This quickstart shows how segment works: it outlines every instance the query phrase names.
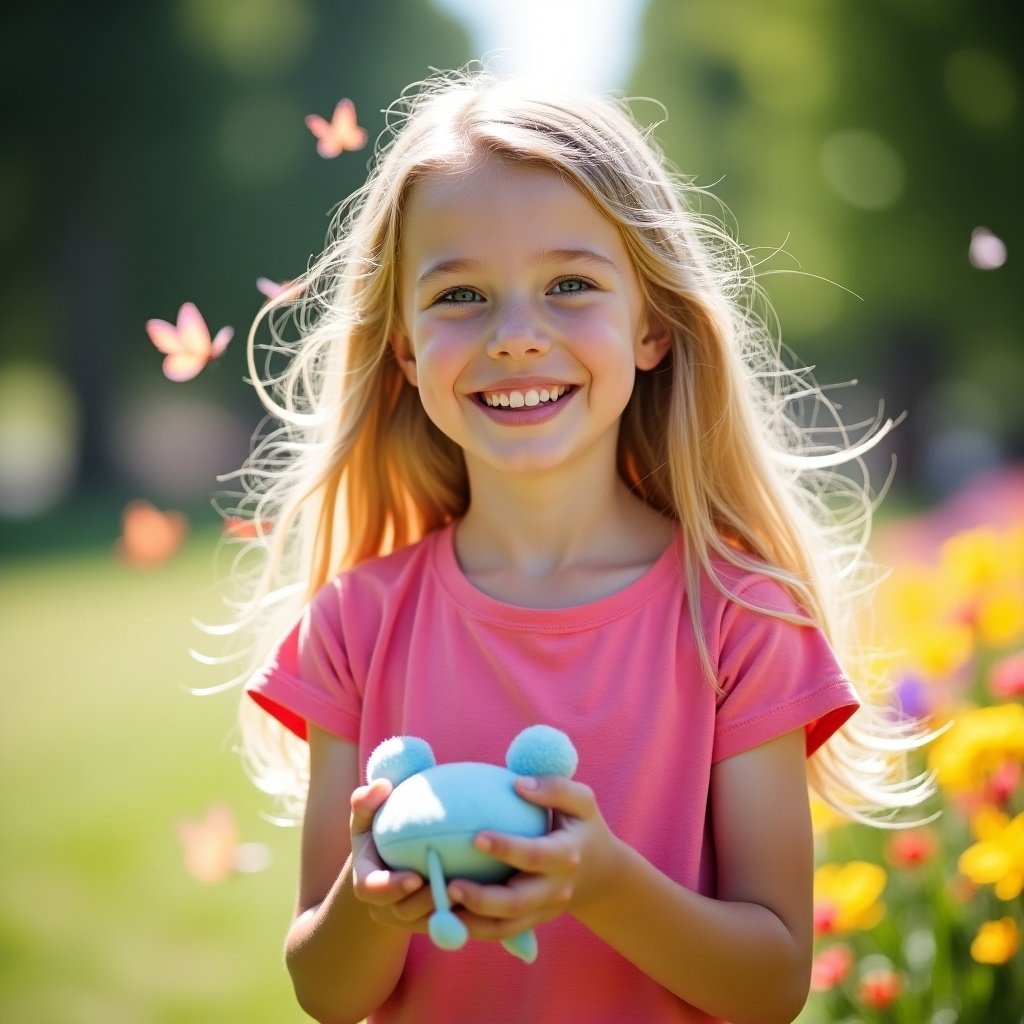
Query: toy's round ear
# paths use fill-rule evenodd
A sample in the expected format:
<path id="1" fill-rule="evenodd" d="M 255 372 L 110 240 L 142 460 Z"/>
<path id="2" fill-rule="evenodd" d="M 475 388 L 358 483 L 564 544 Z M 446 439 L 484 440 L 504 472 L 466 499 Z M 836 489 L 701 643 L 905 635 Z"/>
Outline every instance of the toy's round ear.
<path id="1" fill-rule="evenodd" d="M 426 741 L 412 736 L 396 736 L 382 742 L 374 750 L 367 761 L 366 774 L 368 784 L 385 777 L 396 786 L 409 777 L 435 765 L 436 761 L 432 750 Z"/>
<path id="2" fill-rule="evenodd" d="M 517 775 L 538 775 L 555 774 L 570 778 L 574 775 L 578 764 L 578 755 L 570 739 L 564 732 L 547 725 L 535 725 L 525 729 L 517 735 L 510 745 L 506 757 L 507 767 Z"/>

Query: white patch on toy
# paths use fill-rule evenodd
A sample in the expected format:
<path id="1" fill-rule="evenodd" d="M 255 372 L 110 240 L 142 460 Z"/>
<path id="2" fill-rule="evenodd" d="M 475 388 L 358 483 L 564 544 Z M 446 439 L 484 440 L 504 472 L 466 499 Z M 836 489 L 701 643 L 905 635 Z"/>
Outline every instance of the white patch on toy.
<path id="1" fill-rule="evenodd" d="M 446 879 L 463 878 L 484 883 L 499 883 L 510 877 L 514 869 L 472 845 L 477 833 L 487 830 L 528 837 L 544 835 L 549 829 L 549 811 L 520 798 L 513 785 L 518 776 L 554 774 L 572 778 L 578 763 L 576 750 L 566 734 L 545 724 L 524 729 L 510 744 L 506 757 L 507 768 L 480 762 L 459 762 L 437 765 L 431 748 L 424 740 L 409 736 L 394 737 L 381 743 L 369 758 L 366 772 L 368 783 L 386 777 L 395 787 L 376 815 L 371 830 L 382 861 L 396 870 L 414 870 L 429 880 L 436 909 L 429 922 L 430 937 L 440 949 L 457 949 L 464 945 L 469 933 L 451 909 L 446 890 Z M 537 943 L 532 929 L 502 941 L 507 951 L 529 963 L 537 958 Z"/>

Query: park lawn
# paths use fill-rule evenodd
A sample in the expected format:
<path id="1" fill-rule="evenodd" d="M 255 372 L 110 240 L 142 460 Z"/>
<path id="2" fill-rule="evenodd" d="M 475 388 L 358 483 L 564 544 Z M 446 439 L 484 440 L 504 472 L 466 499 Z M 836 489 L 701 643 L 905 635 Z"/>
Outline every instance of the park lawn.
<path id="1" fill-rule="evenodd" d="M 222 679 L 190 658 L 187 650 L 204 642 L 190 619 L 219 614 L 214 592 L 214 535 L 196 534 L 171 561 L 156 569 L 136 569 L 120 563 L 106 542 L 66 555 L 8 557 L 0 567 L 0 630 L 3 707 L 0 777 L 4 780 L 0 886 L 0 1020 L 59 1024 L 200 1024 L 240 1020 L 252 1024 L 285 1024 L 308 1020 L 295 1005 L 280 953 L 294 891 L 298 832 L 270 824 L 260 815 L 273 809 L 245 778 L 234 750 L 237 692 L 200 698 L 187 691 Z M 244 841 L 267 843 L 273 856 L 269 869 L 207 886 L 187 875 L 175 827 L 181 818 L 200 818 L 214 802 L 225 802 L 235 811 Z"/>

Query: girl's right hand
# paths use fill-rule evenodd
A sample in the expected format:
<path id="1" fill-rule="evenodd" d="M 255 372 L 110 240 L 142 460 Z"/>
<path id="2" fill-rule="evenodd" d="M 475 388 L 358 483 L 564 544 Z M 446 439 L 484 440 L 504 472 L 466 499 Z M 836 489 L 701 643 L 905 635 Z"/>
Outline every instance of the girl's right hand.
<path id="1" fill-rule="evenodd" d="M 376 850 L 371 831 L 374 816 L 393 788 L 388 780 L 381 779 L 352 791 L 350 827 L 351 835 L 353 892 L 357 898 L 368 905 L 370 916 L 377 922 L 418 932 L 428 932 L 428 917 L 433 913 L 434 903 L 429 887 L 417 873 L 409 871 L 393 871 L 384 864 Z"/>

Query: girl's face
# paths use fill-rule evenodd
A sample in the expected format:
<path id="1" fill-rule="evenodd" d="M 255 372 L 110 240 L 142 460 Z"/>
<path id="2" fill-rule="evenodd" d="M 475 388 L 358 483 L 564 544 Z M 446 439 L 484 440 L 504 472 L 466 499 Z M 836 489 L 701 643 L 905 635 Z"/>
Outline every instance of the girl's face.
<path id="1" fill-rule="evenodd" d="M 619 419 L 633 389 L 636 368 L 654 368 L 669 348 L 668 332 L 650 317 L 642 299 L 638 278 L 619 231 L 576 187 L 552 169 L 485 158 L 466 173 L 429 176 L 412 187 L 404 213 L 399 283 L 401 328 L 392 340 L 399 361 L 433 423 L 464 450 L 471 474 L 478 460 L 506 473 L 561 472 L 584 459 L 614 469 Z"/>

